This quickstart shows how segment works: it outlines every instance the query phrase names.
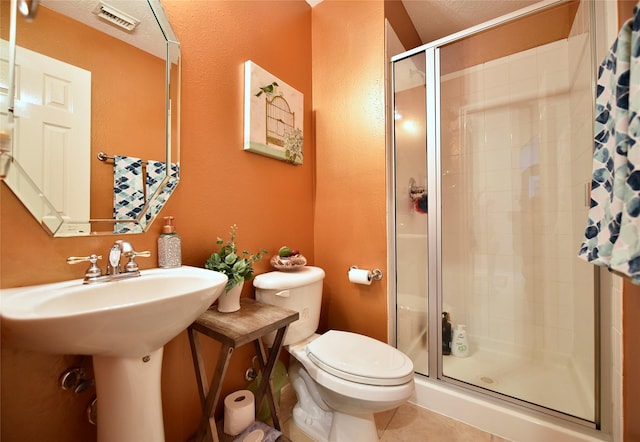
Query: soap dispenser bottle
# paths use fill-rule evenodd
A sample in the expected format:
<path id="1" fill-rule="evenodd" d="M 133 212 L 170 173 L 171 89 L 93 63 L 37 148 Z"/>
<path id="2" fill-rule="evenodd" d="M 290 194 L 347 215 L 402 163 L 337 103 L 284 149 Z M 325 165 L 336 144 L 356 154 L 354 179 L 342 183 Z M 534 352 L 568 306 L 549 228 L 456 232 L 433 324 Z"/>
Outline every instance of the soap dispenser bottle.
<path id="1" fill-rule="evenodd" d="M 181 237 L 176 233 L 172 215 L 165 217 L 164 216 L 165 224 L 162 228 L 162 233 L 158 239 L 158 265 L 162 268 L 169 268 L 181 266 Z"/>
<path id="2" fill-rule="evenodd" d="M 451 353 L 452 330 L 452 326 L 450 321 L 448 312 L 442 312 L 442 355 L 450 355 Z"/>
<path id="3" fill-rule="evenodd" d="M 466 330 L 466 326 L 462 324 L 458 324 L 455 329 L 453 335 L 453 341 L 451 351 L 454 356 L 459 357 L 465 357 L 469 356 L 469 349 L 467 335 Z"/>

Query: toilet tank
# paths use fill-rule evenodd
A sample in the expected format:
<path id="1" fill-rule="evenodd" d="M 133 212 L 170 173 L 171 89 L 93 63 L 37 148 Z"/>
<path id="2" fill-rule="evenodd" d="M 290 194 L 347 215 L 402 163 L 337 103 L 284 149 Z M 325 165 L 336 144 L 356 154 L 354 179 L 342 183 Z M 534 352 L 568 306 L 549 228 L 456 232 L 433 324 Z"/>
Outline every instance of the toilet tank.
<path id="1" fill-rule="evenodd" d="M 264 303 L 278 306 L 299 312 L 299 319 L 290 324 L 283 345 L 288 345 L 300 342 L 315 333 L 319 324 L 322 294 L 322 286 L 325 273 L 321 268 L 310 266 L 305 266 L 296 270 L 287 272 L 275 271 L 257 275 L 253 281 L 256 300 Z M 265 343 L 271 346 L 275 337 L 275 333 L 265 336 Z"/>

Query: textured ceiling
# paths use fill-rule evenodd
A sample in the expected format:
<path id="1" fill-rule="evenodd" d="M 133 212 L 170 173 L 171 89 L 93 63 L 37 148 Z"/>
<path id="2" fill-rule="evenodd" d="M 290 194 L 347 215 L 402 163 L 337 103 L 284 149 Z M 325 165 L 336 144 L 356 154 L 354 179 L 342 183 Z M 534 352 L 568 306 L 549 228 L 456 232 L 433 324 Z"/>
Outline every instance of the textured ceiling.
<path id="1" fill-rule="evenodd" d="M 423 43 L 429 42 L 522 8 L 537 2 L 539 0 L 402 0 L 403 3 L 421 38 Z M 144 1 L 120 0 L 106 0 L 107 3 L 141 20 L 139 27 L 132 34 L 118 29 L 96 17 L 92 12 L 100 0 L 42 0 L 42 4 L 59 12 L 69 15 L 98 29 L 129 42 L 151 53 L 163 55 L 164 47 L 155 19 Z M 312 7 L 323 0 L 306 0 Z M 152 42 L 162 42 L 158 48 Z"/>
<path id="2" fill-rule="evenodd" d="M 123 30 L 106 21 L 99 18 L 92 12 L 99 4 L 101 0 L 41 0 L 42 5 L 90 26 L 100 31 L 104 32 L 161 58 L 166 57 L 166 46 L 164 37 L 161 32 L 158 24 L 149 6 L 146 1 L 118 0 L 104 0 L 105 3 L 139 20 L 140 24 L 131 32 Z"/>
<path id="3" fill-rule="evenodd" d="M 405 7 L 423 43 L 430 42 L 454 33 L 512 12 L 538 2 L 540 0 L 402 0 Z"/>

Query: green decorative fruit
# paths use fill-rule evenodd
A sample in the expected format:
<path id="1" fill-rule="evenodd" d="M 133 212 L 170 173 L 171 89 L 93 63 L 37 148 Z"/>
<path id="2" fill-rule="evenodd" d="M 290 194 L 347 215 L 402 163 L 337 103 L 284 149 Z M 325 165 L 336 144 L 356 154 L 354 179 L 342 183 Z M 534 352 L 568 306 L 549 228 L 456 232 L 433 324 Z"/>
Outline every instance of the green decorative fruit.
<path id="1" fill-rule="evenodd" d="M 280 248 L 278 254 L 281 257 L 289 257 L 291 254 L 291 250 L 289 247 L 285 246 L 284 246 Z"/>

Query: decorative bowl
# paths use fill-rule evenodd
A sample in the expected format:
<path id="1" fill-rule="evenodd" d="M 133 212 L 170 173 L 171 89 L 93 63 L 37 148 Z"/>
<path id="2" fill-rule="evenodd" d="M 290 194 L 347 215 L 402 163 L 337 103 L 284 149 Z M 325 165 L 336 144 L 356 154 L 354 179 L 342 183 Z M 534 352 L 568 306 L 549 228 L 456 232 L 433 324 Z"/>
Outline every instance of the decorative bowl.
<path id="1" fill-rule="evenodd" d="M 274 255 L 270 260 L 271 265 L 278 270 L 284 271 L 288 271 L 295 270 L 306 265 L 307 261 L 303 255 L 299 254 L 294 256 L 286 257 L 281 257 L 278 255 Z"/>

